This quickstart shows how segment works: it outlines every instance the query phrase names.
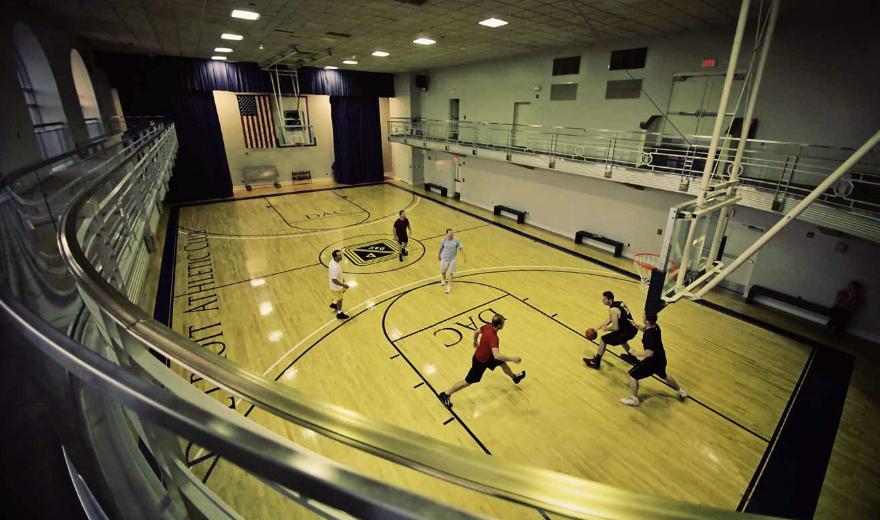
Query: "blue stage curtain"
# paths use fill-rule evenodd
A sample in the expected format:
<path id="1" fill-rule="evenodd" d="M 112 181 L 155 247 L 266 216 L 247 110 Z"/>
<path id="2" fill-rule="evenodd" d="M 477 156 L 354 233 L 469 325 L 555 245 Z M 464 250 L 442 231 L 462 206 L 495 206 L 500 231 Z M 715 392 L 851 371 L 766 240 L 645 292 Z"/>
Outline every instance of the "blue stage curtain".
<path id="1" fill-rule="evenodd" d="M 175 122 L 180 144 L 169 201 L 185 201 L 231 196 L 232 183 L 212 91 L 216 90 L 243 93 L 268 93 L 272 91 L 269 73 L 260 69 L 256 63 L 230 63 L 219 61 L 179 57 L 100 53 L 97 57 L 98 66 L 106 72 L 112 86 L 118 90 L 124 114 L 128 116 L 167 116 Z M 333 126 L 338 175 L 339 182 L 362 182 L 382 179 L 381 142 L 378 111 L 378 97 L 393 97 L 393 76 L 389 74 L 349 71 L 328 71 L 312 68 L 300 68 L 299 73 L 301 94 L 348 96 L 350 100 L 333 109 Z M 285 93 L 290 94 L 290 81 L 281 81 Z"/>
<path id="2" fill-rule="evenodd" d="M 175 164 L 168 197 L 168 202 L 180 202 L 232 196 L 233 187 L 213 93 L 193 93 L 175 96 L 171 99 L 170 114 L 175 123 L 179 144 L 179 149 Z"/>
<path id="3" fill-rule="evenodd" d="M 164 116 L 174 122 L 180 146 L 175 163 L 173 176 L 167 198 L 168 202 L 180 202 L 232 196 L 232 183 L 219 121 L 212 92 L 191 92 L 166 89 L 167 85 L 149 80 L 148 74 L 138 77 L 130 76 L 131 81 L 120 81 L 112 83 L 118 92 L 123 111 L 126 116 Z"/>
<path id="4" fill-rule="evenodd" d="M 303 67 L 297 70 L 301 94 L 357 97 L 394 97 L 393 74 L 342 70 L 327 70 L 308 67 Z"/>
<path id="5" fill-rule="evenodd" d="M 333 167 L 334 179 L 338 182 L 348 184 L 382 181 L 384 175 L 383 168 L 381 134 L 378 98 L 371 98 L 330 96 L 335 162 Z"/>
<path id="6" fill-rule="evenodd" d="M 216 90 L 239 92 L 268 93 L 272 91 L 269 75 L 253 62 L 232 63 L 210 60 L 168 56 L 152 57 L 142 55 L 110 54 L 98 55 L 98 65 L 106 71 L 114 88 L 119 88 L 118 84 L 134 84 L 147 85 L 161 92 L 209 92 Z"/>

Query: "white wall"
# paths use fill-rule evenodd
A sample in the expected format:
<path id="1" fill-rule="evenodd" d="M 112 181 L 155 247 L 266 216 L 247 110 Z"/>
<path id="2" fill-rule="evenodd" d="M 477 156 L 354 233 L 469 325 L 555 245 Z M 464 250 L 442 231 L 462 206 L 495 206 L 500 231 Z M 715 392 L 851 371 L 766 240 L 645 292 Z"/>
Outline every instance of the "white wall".
<path id="1" fill-rule="evenodd" d="M 411 107 L 412 98 L 411 93 L 411 74 L 394 74 L 394 87 L 395 97 L 389 99 L 389 118 L 411 118 L 413 114 Z M 391 157 L 391 171 L 393 176 L 408 183 L 413 184 L 412 159 L 413 151 L 410 146 L 396 143 L 390 143 Z M 384 134 L 382 138 L 388 138 Z"/>
<path id="2" fill-rule="evenodd" d="M 872 64 L 880 63 L 880 43 L 870 20 L 842 22 L 827 20 L 820 23 L 792 20 L 788 13 L 782 13 L 771 49 L 756 113 L 759 122 L 756 138 L 763 139 L 851 146 L 860 144 L 880 126 L 880 105 L 875 99 L 880 70 Z M 609 53 L 602 46 L 568 48 L 465 65 L 430 70 L 430 91 L 417 94 L 424 118 L 443 119 L 448 118 L 448 99 L 459 97 L 461 119 L 470 121 L 512 122 L 514 101 L 530 101 L 532 123 L 577 127 L 634 130 L 651 115 L 660 113 L 643 94 L 640 99 L 604 100 L 606 80 L 628 78 L 626 71 L 608 71 Z M 699 72 L 702 58 L 715 57 L 718 63 L 713 71 L 723 73 L 727 65 L 734 27 L 729 27 L 702 32 L 631 38 L 609 42 L 613 49 L 648 46 L 646 68 L 629 71 L 635 78 L 643 79 L 643 88 L 662 110 L 666 109 L 674 73 Z M 552 76 L 552 58 L 581 55 L 580 74 L 567 76 Z M 578 96 L 576 101 L 549 101 L 550 83 L 578 82 Z M 747 34 L 739 65 L 745 69 L 751 56 L 749 45 L 755 40 L 753 34 Z M 536 99 L 535 85 L 543 87 Z"/>
<path id="3" fill-rule="evenodd" d="M 857 238 L 828 235 L 814 225 L 795 220 L 758 252 L 752 283 L 773 289 L 820 304 L 830 306 L 838 290 L 844 288 L 852 280 L 857 280 L 865 287 L 866 305 L 851 323 L 853 331 L 880 343 L 880 322 L 876 319 L 880 314 L 880 279 L 876 278 L 874 268 L 880 255 L 880 245 Z M 765 229 L 777 222 L 779 217 L 750 208 L 737 207 L 734 220 Z M 844 244 L 845 252 L 835 251 L 837 244 Z"/>
<path id="4" fill-rule="evenodd" d="M 334 161 L 333 140 L 329 96 L 307 96 L 310 120 L 313 126 L 317 145 L 313 146 L 261 149 L 249 149 L 245 146 L 236 93 L 224 91 L 214 91 L 214 97 L 233 184 L 234 187 L 243 187 L 244 168 L 271 166 L 276 168 L 283 184 L 291 182 L 291 171 L 311 170 L 312 179 L 331 178 L 331 167 Z"/>
<path id="5" fill-rule="evenodd" d="M 393 170 L 391 144 L 388 138 L 388 122 L 390 111 L 389 102 L 389 98 L 379 98 L 380 118 L 380 126 L 383 166 L 383 171 L 390 174 Z"/>
<path id="6" fill-rule="evenodd" d="M 692 197 L 687 195 L 650 189 L 637 190 L 616 182 L 592 179 L 538 168 L 532 169 L 508 163 L 471 157 L 459 157 L 462 201 L 491 210 L 498 203 L 530 212 L 526 222 L 572 238 L 577 230 L 591 231 L 625 243 L 623 254 L 628 257 L 640 252 L 660 252 L 662 237 L 657 231 L 664 228 L 670 207 Z M 825 235 L 814 225 L 796 220 L 758 253 L 752 283 L 767 287 L 825 305 L 831 305 L 836 291 L 854 279 L 861 281 L 867 290 L 868 304 L 852 323 L 853 331 L 880 341 L 880 323 L 874 317 L 880 315 L 880 280 L 872 276 L 874 259 L 880 258 L 880 245 L 854 238 L 836 238 Z M 444 152 L 414 150 L 425 155 L 426 181 L 445 186 L 452 192 L 452 176 L 455 156 Z M 777 215 L 737 206 L 733 220 L 766 229 L 779 219 Z M 834 247 L 839 241 L 847 245 L 846 253 L 835 252 Z"/>
<path id="7" fill-rule="evenodd" d="M 332 178 L 332 165 L 335 161 L 330 103 L 329 96 L 306 95 L 308 105 L 310 122 L 313 126 L 317 146 L 290 147 L 263 149 L 249 149 L 245 147 L 236 94 L 232 92 L 222 91 L 213 92 L 231 176 L 234 187 L 242 187 L 245 168 L 273 166 L 277 169 L 282 184 L 291 183 L 291 172 L 310 170 L 313 179 Z M 382 133 L 382 151 L 384 171 L 389 172 L 393 169 L 391 146 L 387 139 L 387 121 L 389 113 L 389 98 L 379 98 L 380 126 L 385 129 Z"/>

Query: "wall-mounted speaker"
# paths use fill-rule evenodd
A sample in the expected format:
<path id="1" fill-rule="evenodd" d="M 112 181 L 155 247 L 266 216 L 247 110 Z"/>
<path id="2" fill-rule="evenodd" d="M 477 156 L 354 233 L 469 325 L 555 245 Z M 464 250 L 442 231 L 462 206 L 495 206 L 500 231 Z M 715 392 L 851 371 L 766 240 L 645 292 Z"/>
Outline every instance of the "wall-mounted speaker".
<path id="1" fill-rule="evenodd" d="M 415 76 L 415 82 L 416 88 L 423 92 L 428 90 L 428 76 L 420 74 Z"/>

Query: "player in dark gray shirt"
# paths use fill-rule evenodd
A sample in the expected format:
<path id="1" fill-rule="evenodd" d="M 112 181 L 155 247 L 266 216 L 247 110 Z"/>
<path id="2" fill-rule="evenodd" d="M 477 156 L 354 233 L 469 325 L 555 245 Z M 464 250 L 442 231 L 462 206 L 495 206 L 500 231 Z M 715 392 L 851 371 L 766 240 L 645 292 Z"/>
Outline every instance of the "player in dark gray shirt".
<path id="1" fill-rule="evenodd" d="M 688 396 L 673 378 L 669 377 L 666 372 L 666 356 L 662 341 L 661 330 L 657 323 L 657 315 L 652 313 L 645 313 L 643 326 L 634 321 L 630 321 L 631 325 L 643 332 L 642 340 L 644 351 L 640 356 L 641 360 L 629 370 L 629 381 L 631 392 L 631 397 L 621 399 L 622 404 L 635 407 L 641 405 L 638 396 L 639 380 L 656 375 L 674 390 L 676 390 L 679 399 L 683 400 Z"/>

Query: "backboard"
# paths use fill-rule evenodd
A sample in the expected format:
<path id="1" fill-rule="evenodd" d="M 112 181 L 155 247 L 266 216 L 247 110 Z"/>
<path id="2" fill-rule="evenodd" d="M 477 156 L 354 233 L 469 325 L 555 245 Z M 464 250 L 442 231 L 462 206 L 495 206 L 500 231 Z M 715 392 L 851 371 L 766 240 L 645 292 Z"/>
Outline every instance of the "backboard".
<path id="1" fill-rule="evenodd" d="M 725 192 L 718 192 L 716 196 L 704 202 L 703 208 L 698 208 L 696 199 L 687 201 L 670 208 L 661 246 L 659 265 L 652 274 L 645 308 L 658 310 L 667 304 L 672 303 L 683 297 L 692 297 L 695 288 L 720 271 L 722 265 L 720 261 L 723 244 L 723 235 L 726 228 L 729 215 L 729 208 L 739 199 L 735 195 Z"/>

